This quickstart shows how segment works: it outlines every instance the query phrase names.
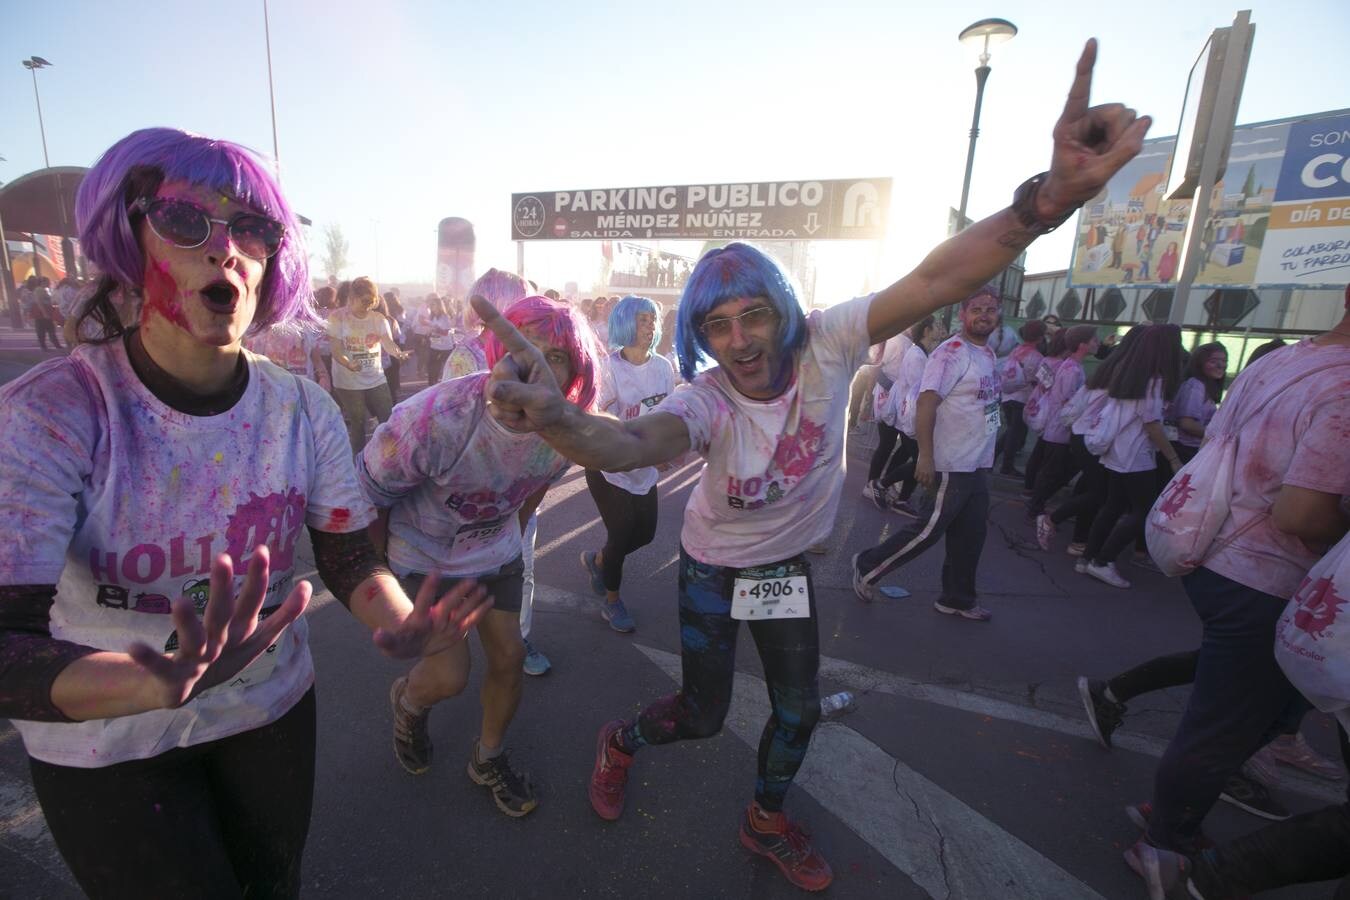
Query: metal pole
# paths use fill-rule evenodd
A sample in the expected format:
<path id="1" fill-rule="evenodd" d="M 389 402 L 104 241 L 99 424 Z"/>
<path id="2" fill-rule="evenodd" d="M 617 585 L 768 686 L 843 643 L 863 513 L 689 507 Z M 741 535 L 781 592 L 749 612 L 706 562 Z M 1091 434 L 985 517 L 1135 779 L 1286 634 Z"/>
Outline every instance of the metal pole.
<path id="1" fill-rule="evenodd" d="M 38 114 L 39 118 L 40 132 L 44 154 L 44 163 L 45 167 L 50 168 L 50 164 L 48 156 L 47 143 L 45 139 L 45 125 L 44 125 L 36 76 L 36 71 L 39 66 L 30 66 L 30 72 L 32 75 Z"/>
<path id="2" fill-rule="evenodd" d="M 523 278 L 525 273 L 525 246 L 523 241 L 516 241 L 517 253 L 517 274 Z"/>
<path id="3" fill-rule="evenodd" d="M 272 61 L 270 47 L 270 29 L 267 0 L 263 0 L 266 50 L 268 74 L 269 98 L 271 113 L 271 121 L 274 150 L 274 164 L 278 181 L 280 183 L 280 161 L 275 109 L 275 101 L 273 84 Z"/>
<path id="4" fill-rule="evenodd" d="M 970 184 L 977 139 L 979 134 L 979 122 L 985 85 L 991 70 L 982 57 L 982 64 L 976 68 L 977 92 L 969 138 L 968 152 L 956 225 L 956 232 L 964 231 Z M 944 329 L 950 330 L 952 318 L 952 307 L 948 306 L 944 311 L 943 318 Z"/>
<path id="5" fill-rule="evenodd" d="M 1220 160 L 1226 157 L 1231 148 L 1211 138 L 1207 140 L 1195 195 L 1193 199 L 1184 240 L 1185 256 L 1169 312 L 1169 323 L 1183 325 L 1191 287 L 1203 261 L 1200 257 L 1201 246 L 1210 210 L 1211 198 L 1216 182 Z M 1219 88 L 1208 130 L 1210 135 L 1215 134 L 1220 117 L 1235 118 L 1242 85 L 1238 83 L 1251 40 L 1250 11 L 1244 10 L 1238 13 L 1228 34 L 1228 41 Z"/>

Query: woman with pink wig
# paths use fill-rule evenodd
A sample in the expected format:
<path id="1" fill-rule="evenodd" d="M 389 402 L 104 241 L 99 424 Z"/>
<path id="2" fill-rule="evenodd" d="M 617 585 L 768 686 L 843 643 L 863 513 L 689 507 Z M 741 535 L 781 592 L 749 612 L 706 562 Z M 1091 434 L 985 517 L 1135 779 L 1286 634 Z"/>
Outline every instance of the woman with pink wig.
<path id="1" fill-rule="evenodd" d="M 316 768 L 314 674 L 303 613 L 312 592 L 308 582 L 296 581 L 301 527 L 310 531 L 319 576 L 392 657 L 435 654 L 457 643 L 485 609 L 484 592 L 466 585 L 436 600 L 428 589 L 411 602 L 373 550 L 365 528 L 375 513 L 361 492 L 337 405 L 319 386 L 240 348 L 245 334 L 314 322 L 302 231 L 266 164 L 238 145 L 164 128 L 138 130 L 115 144 L 90 168 L 79 189 L 76 209 L 82 248 L 103 275 L 81 311 L 84 342 L 68 357 L 38 365 L 0 390 L 0 530 L 16 539 L 0 542 L 0 713 L 13 719 L 29 756 L 34 788 L 52 836 L 81 888 L 91 897 L 297 896 Z M 123 321 L 113 297 L 141 296 L 138 321 Z"/>
<path id="2" fill-rule="evenodd" d="M 440 576 L 442 589 L 471 578 L 485 585 L 494 596 L 495 608 L 482 618 L 477 630 L 488 663 L 482 690 L 481 732 L 471 751 L 468 777 L 489 789 L 498 808 L 509 817 L 527 816 L 539 800 L 527 776 L 512 766 L 504 749 L 505 736 L 520 701 L 525 648 L 518 620 L 525 588 L 523 529 L 551 485 L 560 479 L 571 464 L 536 434 L 511 431 L 487 413 L 487 391 L 500 377 L 499 373 L 479 372 L 439 383 L 399 405 L 357 459 L 358 476 L 379 513 L 372 534 L 406 589 L 419 591 Z M 596 399 L 600 351 L 588 326 L 568 305 L 531 295 L 510 306 L 504 316 L 541 352 L 568 402 L 589 411 Z M 431 766 L 433 746 L 427 730 L 432 706 L 462 692 L 469 681 L 470 657 L 466 644 L 420 661 L 391 687 L 396 757 L 409 774 L 423 774 Z M 500 341 L 489 332 L 485 345 L 487 366 L 494 366 L 506 354 Z"/>

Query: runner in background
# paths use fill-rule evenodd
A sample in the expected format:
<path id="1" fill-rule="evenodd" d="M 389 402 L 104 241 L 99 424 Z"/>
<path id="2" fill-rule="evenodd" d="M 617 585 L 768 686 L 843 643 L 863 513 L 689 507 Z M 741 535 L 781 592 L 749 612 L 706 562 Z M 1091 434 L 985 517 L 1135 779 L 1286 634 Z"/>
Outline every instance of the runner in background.
<path id="1" fill-rule="evenodd" d="M 324 285 L 314 291 L 315 314 L 318 327 L 316 338 L 316 348 L 320 356 L 321 368 L 328 380 L 328 389 L 331 394 L 332 364 L 331 339 L 327 331 L 327 319 L 336 305 L 336 289 L 329 285 Z"/>
<path id="2" fill-rule="evenodd" d="M 490 789 L 497 807 L 508 816 L 526 816 L 539 801 L 527 776 L 513 767 L 504 749 L 506 732 L 520 702 L 525 653 L 519 625 L 524 573 L 522 528 L 547 491 L 571 465 L 535 434 L 512 431 L 487 414 L 487 391 L 498 374 L 475 373 L 426 389 L 398 406 L 390 420 L 379 428 L 356 465 L 361 481 L 380 513 L 371 531 L 376 547 L 385 549 L 393 571 L 412 589 L 439 575 L 446 588 L 468 577 L 487 586 L 496 604 L 477 626 L 487 665 L 481 692 L 481 729 L 467 768 L 470 779 Z M 427 727 L 432 706 L 462 692 L 467 685 L 471 659 L 466 643 L 423 660 L 392 684 L 393 740 L 397 761 L 411 774 L 422 774 L 431 766 L 433 745 Z M 552 375 L 580 410 L 594 404 L 600 352 L 585 324 L 566 307 L 536 295 L 514 304 L 505 313 L 545 356 Z M 489 340 L 486 348 L 492 364 L 504 356 L 500 342 Z"/>
<path id="3" fill-rule="evenodd" d="M 683 683 L 680 691 L 647 707 L 634 721 L 614 720 L 599 730 L 590 790 L 592 807 L 607 820 L 622 814 L 628 773 L 637 750 L 646 745 L 709 736 L 719 732 L 730 705 L 738 624 L 747 620 L 761 657 L 773 711 L 762 734 L 755 796 L 740 823 L 741 845 L 773 861 L 792 884 L 816 891 L 830 885 L 833 872 L 803 830 L 788 818 L 782 808 L 820 714 L 818 613 L 805 551 L 832 531 L 842 488 L 847 389 L 872 344 L 882 342 L 941 307 L 969 296 L 1015 259 L 1034 239 L 1066 219 L 1137 153 L 1150 121 L 1119 105 L 1087 107 L 1096 42 L 1090 41 L 1080 58 L 1073 88 L 1055 130 L 1052 169 L 1018 188 L 1012 206 L 964 230 L 931 252 L 914 272 L 876 294 L 841 303 L 806 319 L 788 275 L 768 255 L 739 242 L 705 253 L 686 284 L 679 308 L 676 343 L 683 375 L 692 385 L 669 396 L 654 413 L 626 422 L 584 414 L 561 396 L 543 354 L 483 302 L 474 303 L 512 355 L 494 369 L 490 413 L 511 428 L 537 431 L 555 448 L 583 466 L 611 471 L 661 464 L 692 448 L 708 461 L 684 515 L 679 586 Z M 710 358 L 718 365 L 699 374 L 700 363 Z"/>
<path id="4" fill-rule="evenodd" d="M 318 348 L 319 331 L 289 323 L 266 328 L 245 339 L 242 345 L 247 349 L 267 358 L 275 364 L 292 373 L 316 382 L 326 391 L 331 391 L 332 386 Z"/>
<path id="5" fill-rule="evenodd" d="M 906 461 L 902 456 L 897 459 L 897 445 L 900 435 L 896 427 L 895 406 L 891 401 L 891 392 L 903 388 L 898 386 L 904 357 L 914 343 L 906 332 L 889 338 L 883 346 L 873 391 L 873 413 L 878 435 L 878 442 L 870 460 L 868 475 L 863 491 L 863 497 L 873 502 L 879 508 L 884 509 L 889 505 L 886 489 L 895 479 L 882 483 L 882 475 L 891 473 Z"/>
<path id="6" fill-rule="evenodd" d="M 1001 412 L 1005 431 L 996 456 L 1002 455 L 1001 475 L 1025 480 L 1025 473 L 1016 470 L 1015 463 L 1024 446 L 1028 432 L 1022 413 L 1033 386 L 1037 371 L 1043 358 L 1045 327 L 1042 322 L 1032 320 L 1023 324 L 1018 332 L 1021 342 L 1000 363 L 1000 378 L 1003 401 Z"/>
<path id="7" fill-rule="evenodd" d="M 367 419 L 372 416 L 381 424 L 388 419 L 392 408 L 392 396 L 380 362 L 382 350 L 400 359 L 407 355 L 395 345 L 388 320 L 376 310 L 379 299 L 377 287 L 370 279 L 362 276 L 350 282 L 347 305 L 333 312 L 328 318 L 327 327 L 334 361 L 333 386 L 348 432 L 353 452 L 359 453 L 365 444 Z"/>
<path id="8" fill-rule="evenodd" d="M 584 551 L 580 556 L 594 592 L 606 598 L 600 613 L 615 631 L 623 633 L 632 632 L 636 627 L 620 596 L 625 557 L 650 543 L 655 536 L 658 514 L 658 470 L 655 466 L 613 473 L 587 469 L 584 477 L 606 529 L 606 542 L 600 551 Z M 652 352 L 660 339 L 659 309 L 651 299 L 629 295 L 618 302 L 610 313 L 608 327 L 611 341 L 620 347 L 608 356 L 602 370 L 597 410 L 625 422 L 650 413 L 674 390 L 674 372 L 668 361 Z"/>
<path id="9" fill-rule="evenodd" d="M 428 385 L 435 385 L 445 378 L 443 371 L 448 357 L 457 344 L 451 319 L 446 310 L 444 299 L 435 293 L 427 296 L 427 305 L 420 318 L 427 335 L 428 354 L 427 358 L 428 378 Z"/>
<path id="10" fill-rule="evenodd" d="M 987 471 L 992 467 L 995 442 L 999 427 L 999 394 L 996 357 L 986 342 L 997 326 L 1000 303 L 993 289 L 983 288 L 960 303 L 961 332 L 938 347 L 925 363 L 915 415 L 918 452 L 915 474 L 926 490 L 916 518 L 899 526 L 884 543 L 858 553 L 853 557 L 853 583 L 855 594 L 866 603 L 886 600 L 877 583 L 891 571 L 910 561 L 945 536 L 946 555 L 942 568 L 942 595 L 933 603 L 936 612 L 974 621 L 989 621 L 991 614 L 977 603 L 976 576 L 986 534 L 989 499 Z"/>

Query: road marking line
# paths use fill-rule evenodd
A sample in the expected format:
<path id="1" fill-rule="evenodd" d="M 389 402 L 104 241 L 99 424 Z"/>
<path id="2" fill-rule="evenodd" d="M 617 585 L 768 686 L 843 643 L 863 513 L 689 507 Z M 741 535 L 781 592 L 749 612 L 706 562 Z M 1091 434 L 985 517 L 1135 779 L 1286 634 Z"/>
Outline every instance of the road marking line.
<path id="1" fill-rule="evenodd" d="M 1101 900 L 1101 895 L 1050 860 L 850 728 L 828 721 L 815 730 L 812 747 L 795 782 L 932 897 L 991 897 L 1039 900 L 1050 896 Z M 765 682 L 738 671 L 734 680 L 732 704 L 725 726 L 750 747 L 757 748 L 767 711 Z M 636 643 L 635 647 L 677 683 L 682 679 L 679 656 Z"/>

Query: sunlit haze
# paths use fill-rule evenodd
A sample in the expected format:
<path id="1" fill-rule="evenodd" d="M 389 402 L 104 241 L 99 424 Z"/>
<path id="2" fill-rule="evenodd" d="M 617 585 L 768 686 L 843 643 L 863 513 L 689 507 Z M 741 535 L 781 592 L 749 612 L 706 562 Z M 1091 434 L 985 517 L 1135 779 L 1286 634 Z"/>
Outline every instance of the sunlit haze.
<path id="1" fill-rule="evenodd" d="M 516 251 L 509 238 L 511 192 L 648 185 L 888 176 L 896 179 L 886 245 L 818 248 L 820 300 L 842 299 L 871 284 L 878 259 L 885 282 L 899 276 L 945 235 L 949 211 L 959 200 L 974 93 L 974 58 L 956 40 L 961 28 L 994 15 L 1014 21 L 1021 33 L 993 53 L 968 210 L 976 219 L 1005 205 L 1018 182 L 1048 166 L 1051 134 L 1084 39 L 1095 35 L 1101 42 L 1093 102 L 1121 100 L 1156 118 L 1152 136 L 1175 133 L 1187 72 L 1212 28 L 1230 24 L 1238 6 L 1209 2 L 936 4 L 921 10 L 898 3 L 497 4 L 272 0 L 269 9 L 282 179 L 293 206 L 314 221 L 309 244 L 317 252 L 325 225 L 339 224 L 351 244 L 348 276 L 365 273 L 387 282 L 432 282 L 438 221 L 447 215 L 468 218 L 477 229 L 479 266 L 515 267 Z M 112 141 L 139 127 L 167 124 L 272 152 L 262 0 L 213 5 L 152 0 L 45 4 L 6 0 L 0 13 L 0 54 L 6 128 L 0 136 L 0 182 L 43 166 L 32 79 L 19 61 L 36 54 L 54 63 L 37 77 L 52 165 L 89 165 Z M 1238 122 L 1253 122 L 1344 107 L 1350 99 L 1350 3 L 1281 1 L 1252 4 L 1256 39 Z M 587 292 L 600 269 L 596 243 L 528 245 L 526 274 L 545 285 L 575 281 Z M 1070 254 L 1070 228 L 1033 246 L 1028 271 L 1065 268 Z"/>

